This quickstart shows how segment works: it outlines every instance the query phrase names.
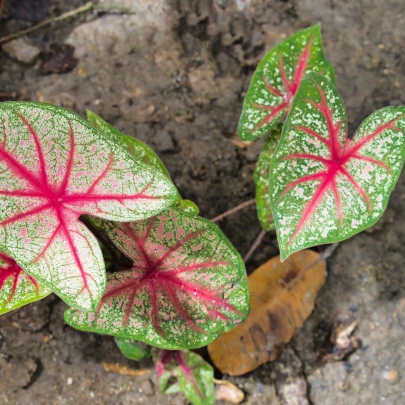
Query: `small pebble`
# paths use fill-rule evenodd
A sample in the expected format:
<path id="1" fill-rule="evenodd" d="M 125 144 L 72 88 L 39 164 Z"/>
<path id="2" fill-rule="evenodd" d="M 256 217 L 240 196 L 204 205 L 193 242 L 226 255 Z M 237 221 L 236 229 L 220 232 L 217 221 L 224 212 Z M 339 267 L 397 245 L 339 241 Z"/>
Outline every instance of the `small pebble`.
<path id="1" fill-rule="evenodd" d="M 389 369 L 391 370 L 384 370 L 382 373 L 382 377 L 386 380 L 392 384 L 395 384 L 398 380 L 399 379 L 399 375 L 398 371 L 394 369 Z"/>
<path id="2" fill-rule="evenodd" d="M 73 379 L 74 378 L 70 377 L 67 379 L 67 385 L 72 385 L 73 383 Z"/>

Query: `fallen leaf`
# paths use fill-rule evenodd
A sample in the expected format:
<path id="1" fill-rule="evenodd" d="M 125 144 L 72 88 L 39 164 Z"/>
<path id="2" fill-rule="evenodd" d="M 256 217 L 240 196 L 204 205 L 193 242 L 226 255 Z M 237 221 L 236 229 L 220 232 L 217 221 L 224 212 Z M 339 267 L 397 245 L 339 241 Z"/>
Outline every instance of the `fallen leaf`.
<path id="1" fill-rule="evenodd" d="M 325 361 L 338 361 L 343 360 L 347 356 L 356 350 L 359 346 L 359 339 L 352 335 L 357 326 L 357 321 L 347 321 L 337 320 L 333 332 L 332 332 L 329 344 L 327 348 L 327 353 L 321 358 Z"/>
<path id="2" fill-rule="evenodd" d="M 223 400 L 229 402 L 233 404 L 238 404 L 243 401 L 245 396 L 243 391 L 238 388 L 237 386 L 226 380 L 220 380 L 214 379 L 214 383 L 218 386 L 216 387 L 215 400 Z"/>
<path id="3" fill-rule="evenodd" d="M 315 251 L 306 250 L 295 254 L 282 263 L 278 255 L 258 268 L 248 279 L 251 299 L 251 310 L 247 319 L 231 331 L 222 335 L 207 347 L 214 364 L 224 373 L 231 375 L 241 375 L 253 370 L 265 362 L 275 360 L 285 344 L 289 342 L 295 333 L 303 324 L 314 308 L 315 300 L 326 278 L 326 264 Z"/>
<path id="4" fill-rule="evenodd" d="M 118 363 L 110 363 L 102 362 L 105 371 L 110 372 L 116 373 L 121 375 L 136 376 L 142 376 L 151 372 L 151 370 L 147 369 L 133 369 Z"/>

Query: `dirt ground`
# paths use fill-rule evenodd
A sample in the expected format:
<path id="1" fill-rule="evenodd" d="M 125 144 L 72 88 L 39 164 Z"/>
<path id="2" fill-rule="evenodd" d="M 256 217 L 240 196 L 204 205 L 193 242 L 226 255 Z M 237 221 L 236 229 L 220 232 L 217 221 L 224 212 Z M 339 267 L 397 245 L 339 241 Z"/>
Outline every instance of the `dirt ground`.
<path id="1" fill-rule="evenodd" d="M 351 134 L 366 116 L 384 106 L 405 104 L 405 5 L 403 0 L 280 0 L 266 1 L 244 0 L 105 0 L 102 4 L 130 8 L 124 13 L 88 12 L 31 34 L 27 41 L 42 52 L 39 59 L 26 66 L 0 50 L 0 98 L 45 101 L 69 108 L 84 116 L 86 109 L 90 109 L 112 123 L 119 129 L 148 143 L 160 154 L 181 194 L 197 203 L 203 216 L 210 218 L 254 196 L 252 173 L 263 139 L 246 149 L 237 148 L 230 140 L 235 134 L 243 97 L 256 63 L 277 42 L 300 29 L 321 21 L 326 55 L 335 66 L 339 90 L 347 107 Z M 343 242 L 328 260 L 328 278 L 312 315 L 287 348 L 279 361 L 267 364 L 243 377 L 229 379 L 246 391 L 246 404 L 349 405 L 405 405 L 405 172 L 395 189 L 384 217 L 371 229 Z M 54 296 L 0 317 L 0 403 L 17 405 L 92 404 L 115 405 L 150 404 L 186 404 L 181 396 L 164 396 L 158 393 L 152 372 L 139 377 L 124 376 L 105 371 L 101 362 L 118 363 L 135 368 L 149 368 L 151 363 L 131 363 L 122 357 L 111 338 L 76 331 L 63 323 L 64 303 Z M 84 4 L 86 0 L 6 0 L 0 23 L 0 37 Z M 319 360 L 336 319 L 358 321 L 355 335 L 362 345 L 344 361 L 323 363 Z M 250 207 L 224 220 L 220 226 L 240 252 L 244 255 L 261 229 L 254 208 Z M 78 65 L 70 72 L 43 75 L 41 65 L 52 43 L 74 45 Z M 278 253 L 275 233 L 269 233 L 248 264 L 248 272 Z"/>

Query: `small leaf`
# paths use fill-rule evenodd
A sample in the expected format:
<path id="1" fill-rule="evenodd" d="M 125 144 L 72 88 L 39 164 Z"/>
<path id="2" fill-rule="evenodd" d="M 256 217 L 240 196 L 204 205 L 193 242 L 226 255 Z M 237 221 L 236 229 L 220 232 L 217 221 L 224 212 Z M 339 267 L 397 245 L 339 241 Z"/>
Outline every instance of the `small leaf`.
<path id="1" fill-rule="evenodd" d="M 109 237 L 120 250 L 133 261 L 133 267 L 129 270 L 108 275 L 107 290 L 101 301 L 97 313 L 85 313 L 68 308 L 65 314 L 66 322 L 77 329 L 123 337 L 144 342 L 159 347 L 171 349 L 184 348 L 196 348 L 208 344 L 220 334 L 231 329 L 246 317 L 249 303 L 246 274 L 243 262 L 238 253 L 214 223 L 196 216 L 191 216 L 173 207 L 150 219 L 129 224 L 113 223 L 105 223 Z"/>
<path id="2" fill-rule="evenodd" d="M 347 138 L 347 130 L 345 108 L 336 88 L 326 79 L 312 72 L 303 81 L 294 100 L 292 108 L 284 127 L 281 141 L 271 163 L 270 197 L 282 260 L 294 252 L 311 246 L 344 240 L 376 223 L 386 208 L 390 194 L 394 187 L 402 170 L 405 154 L 405 107 L 387 107 L 375 112 L 362 123 L 352 139 Z"/>
<path id="3" fill-rule="evenodd" d="M 269 231 L 275 228 L 273 217 L 270 204 L 270 166 L 272 158 L 281 137 L 282 126 L 280 123 L 276 128 L 272 130 L 259 156 L 254 173 L 253 178 L 255 186 L 256 208 L 259 221 L 264 231 Z"/>
<path id="4" fill-rule="evenodd" d="M 147 359 L 151 357 L 150 347 L 144 343 L 133 340 L 123 338 L 115 337 L 115 341 L 118 347 L 124 356 L 129 359 L 139 361 Z"/>
<path id="5" fill-rule="evenodd" d="M 255 369 L 265 362 L 275 360 L 281 351 L 284 345 L 290 341 L 297 329 L 301 327 L 314 308 L 316 297 L 326 278 L 326 266 L 324 261 L 320 259 L 319 254 L 312 251 L 306 250 L 293 255 L 282 263 L 279 257 L 271 259 L 251 274 L 248 279 L 251 299 L 251 312 L 245 321 L 229 332 L 222 335 L 208 346 L 208 351 L 213 362 L 221 372 L 232 375 L 242 375 Z"/>
<path id="6" fill-rule="evenodd" d="M 85 310 L 96 308 L 105 289 L 105 268 L 100 248 L 95 238 L 78 219 L 83 213 L 105 219 L 119 221 L 131 221 L 153 216 L 177 200 L 177 191 L 166 177 L 134 159 L 131 155 L 92 127 L 77 115 L 64 109 L 46 104 L 18 102 L 0 103 L 0 206 L 0 249 L 15 259 L 20 266 L 39 283 L 45 284 L 70 305 Z"/>
<path id="7" fill-rule="evenodd" d="M 134 156 L 140 160 L 145 164 L 151 166 L 169 178 L 170 178 L 170 175 L 166 168 L 156 153 L 146 144 L 131 136 L 122 133 L 98 116 L 89 110 L 87 110 L 87 116 L 88 122 L 105 135 L 109 137 L 129 151 Z"/>
<path id="8" fill-rule="evenodd" d="M 164 393 L 173 393 L 181 391 L 193 405 L 213 405 L 215 402 L 215 389 L 213 375 L 213 368 L 197 354 L 189 351 L 177 351 L 159 350 L 155 358 L 155 363 L 157 375 L 159 383 L 160 391 Z"/>
<path id="9" fill-rule="evenodd" d="M 177 207 L 184 212 L 190 215 L 198 215 L 199 213 L 199 209 L 197 205 L 193 202 L 191 200 L 187 200 L 179 199 L 179 201 L 177 203 Z"/>
<path id="10" fill-rule="evenodd" d="M 302 79 L 310 72 L 317 72 L 334 81 L 334 74 L 332 66 L 326 59 L 323 54 L 320 24 L 301 31 L 281 42 L 270 51 L 257 66 L 243 104 L 243 109 L 238 128 L 239 136 L 244 140 L 253 140 L 266 134 L 288 113 L 297 90 Z"/>
<path id="11" fill-rule="evenodd" d="M 52 292 L 46 287 L 36 282 L 32 277 L 25 273 L 17 263 L 11 258 L 3 253 L 0 253 L 0 315 L 25 305 L 42 299 Z"/>

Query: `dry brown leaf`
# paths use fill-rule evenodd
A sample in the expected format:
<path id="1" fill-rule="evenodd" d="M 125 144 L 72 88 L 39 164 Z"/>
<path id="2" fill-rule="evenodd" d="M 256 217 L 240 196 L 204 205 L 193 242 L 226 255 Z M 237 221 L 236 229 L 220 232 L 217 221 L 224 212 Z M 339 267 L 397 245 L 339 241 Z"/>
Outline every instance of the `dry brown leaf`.
<path id="1" fill-rule="evenodd" d="M 249 276 L 249 285 L 251 300 L 251 312 L 245 321 L 229 332 L 222 335 L 207 347 L 213 363 L 224 373 L 231 375 L 241 375 L 253 370 L 263 363 L 276 359 L 283 346 L 290 341 L 297 329 L 301 327 L 313 309 L 318 293 L 325 281 L 326 275 L 326 264 L 315 251 L 306 250 L 295 253 L 282 263 L 278 256 L 265 263 Z"/>
<path id="2" fill-rule="evenodd" d="M 102 362 L 103 368 L 104 366 L 105 371 L 110 372 L 111 372 L 123 375 L 134 376 L 141 376 L 147 374 L 148 374 L 152 371 L 148 369 L 133 369 L 118 363 L 110 363 Z"/>
<path id="3" fill-rule="evenodd" d="M 220 380 L 214 379 L 214 382 L 217 386 L 215 396 L 215 400 L 223 400 L 229 402 L 233 404 L 239 404 L 243 401 L 245 396 L 243 391 L 238 388 L 237 386 L 226 380 Z"/>

